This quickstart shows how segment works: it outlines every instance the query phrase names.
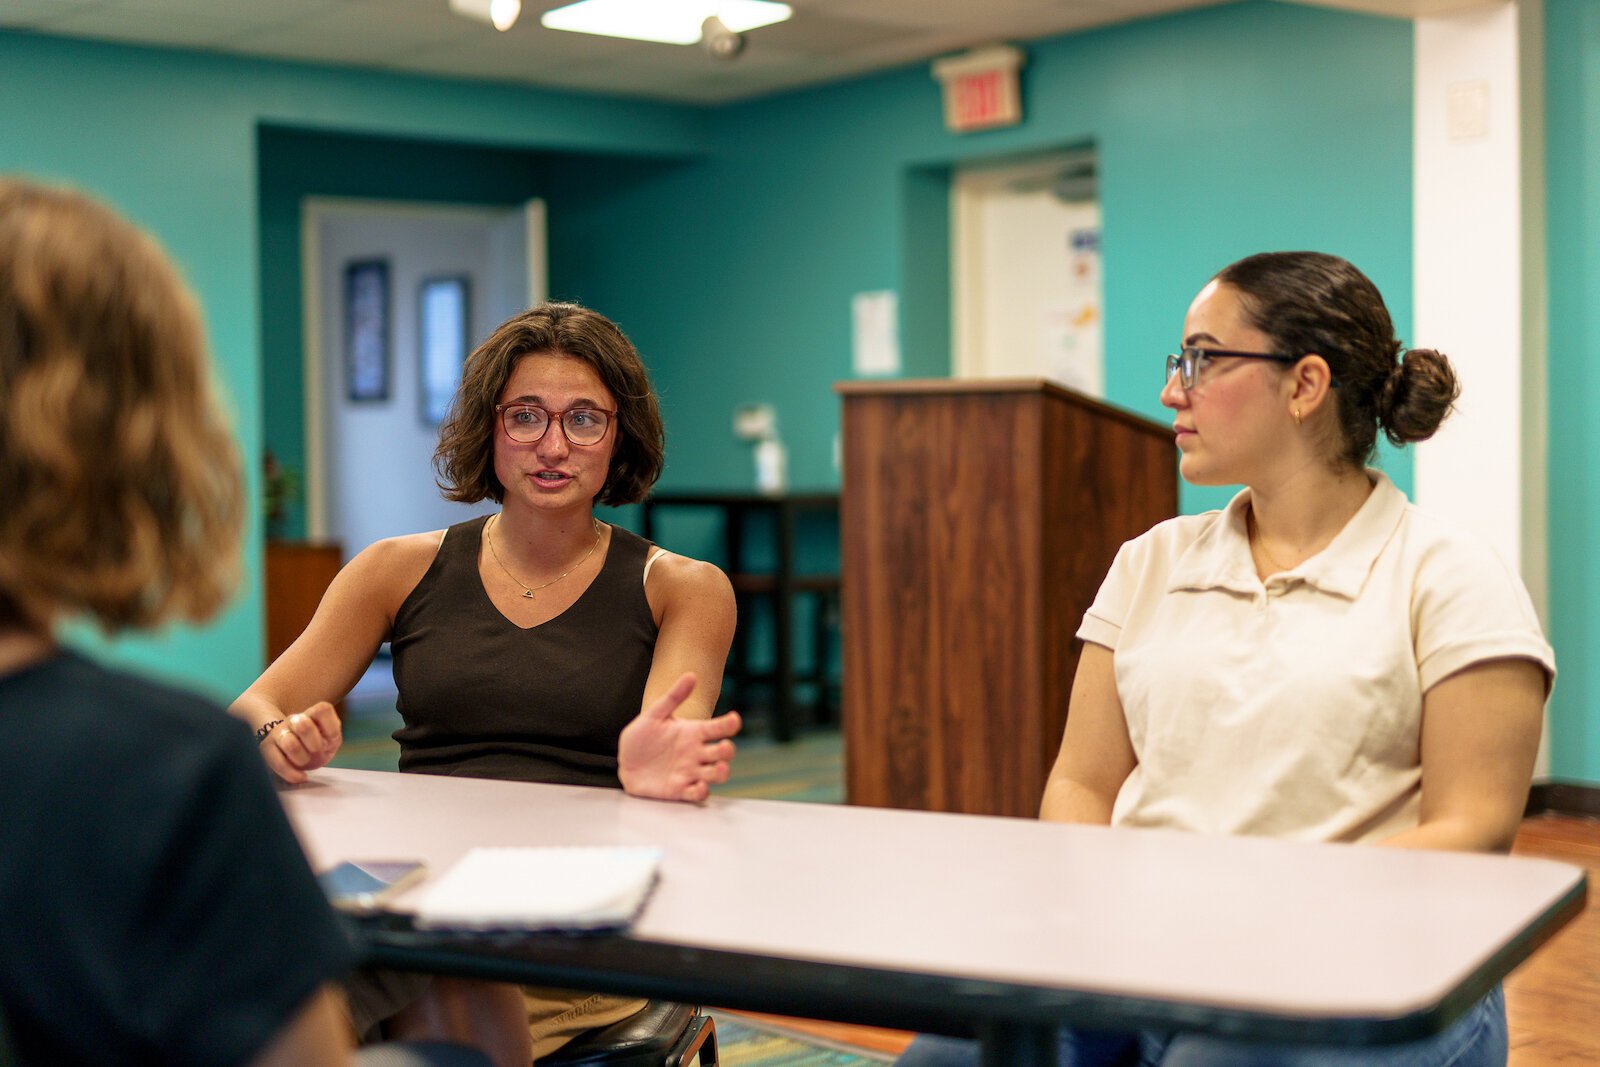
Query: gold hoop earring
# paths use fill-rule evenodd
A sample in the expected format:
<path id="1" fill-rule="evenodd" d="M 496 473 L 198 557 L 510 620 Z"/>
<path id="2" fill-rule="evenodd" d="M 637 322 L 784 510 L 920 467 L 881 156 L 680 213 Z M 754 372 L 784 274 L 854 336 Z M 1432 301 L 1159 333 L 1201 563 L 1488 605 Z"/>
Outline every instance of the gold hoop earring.
<path id="1" fill-rule="evenodd" d="M 1302 414 L 1301 409 L 1297 406 L 1293 412 L 1293 417 L 1296 424 L 1298 426 L 1302 424 Z"/>

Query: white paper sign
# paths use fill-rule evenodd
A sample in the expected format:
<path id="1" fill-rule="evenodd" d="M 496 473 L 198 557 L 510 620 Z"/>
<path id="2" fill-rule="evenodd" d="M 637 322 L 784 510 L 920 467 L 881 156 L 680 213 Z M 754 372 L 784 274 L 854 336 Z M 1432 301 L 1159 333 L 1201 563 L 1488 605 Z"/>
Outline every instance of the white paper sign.
<path id="1" fill-rule="evenodd" d="M 897 375 L 902 367 L 898 336 L 898 300 L 895 291 L 869 291 L 855 294 L 852 301 L 853 323 L 853 369 L 858 376 Z"/>

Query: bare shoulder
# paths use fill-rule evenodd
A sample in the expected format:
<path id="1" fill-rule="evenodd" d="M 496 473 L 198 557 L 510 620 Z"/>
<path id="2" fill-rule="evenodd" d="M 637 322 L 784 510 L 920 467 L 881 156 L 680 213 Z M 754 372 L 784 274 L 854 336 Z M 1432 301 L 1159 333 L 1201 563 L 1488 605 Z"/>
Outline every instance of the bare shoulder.
<path id="1" fill-rule="evenodd" d="M 424 576 L 437 554 L 445 531 L 437 530 L 382 539 L 370 545 L 355 556 L 339 575 L 341 580 L 358 586 L 363 592 L 391 606 L 398 606 Z"/>
<path id="2" fill-rule="evenodd" d="M 731 583 L 722 570 L 713 564 L 662 550 L 656 557 L 647 577 L 646 588 L 652 602 L 667 607 L 680 603 L 733 604 L 733 591 Z"/>
<path id="3" fill-rule="evenodd" d="M 437 530 L 381 539 L 365 548 L 349 564 L 375 573 L 398 570 L 403 571 L 420 566 L 424 570 L 430 565 L 442 542 L 445 531 Z"/>
<path id="4" fill-rule="evenodd" d="M 656 623 L 662 630 L 657 646 L 658 660 L 665 645 L 686 642 L 701 650 L 712 650 L 718 678 L 733 635 L 737 612 L 733 587 L 727 576 L 713 564 L 671 553 L 658 554 L 646 575 L 645 594 Z M 682 669 L 694 668 L 705 677 L 713 666 L 709 663 L 689 664 Z"/>

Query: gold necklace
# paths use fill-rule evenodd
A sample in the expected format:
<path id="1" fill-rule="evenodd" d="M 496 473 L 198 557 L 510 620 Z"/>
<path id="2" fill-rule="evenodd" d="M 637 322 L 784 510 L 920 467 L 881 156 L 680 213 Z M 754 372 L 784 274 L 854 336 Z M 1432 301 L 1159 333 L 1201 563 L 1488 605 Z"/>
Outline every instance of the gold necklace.
<path id="1" fill-rule="evenodd" d="M 1292 569 L 1283 565 L 1268 552 L 1259 534 L 1259 529 L 1255 522 L 1253 508 L 1247 512 L 1247 536 L 1254 549 L 1259 552 L 1261 557 L 1272 569 L 1272 573 L 1279 573 Z"/>
<path id="2" fill-rule="evenodd" d="M 523 590 L 522 598 L 533 599 L 535 593 L 555 584 L 565 578 L 590 558 L 600 543 L 602 530 L 602 525 L 598 519 L 591 518 L 595 532 L 595 540 L 583 557 L 554 579 L 535 587 L 529 587 L 506 567 L 495 549 L 489 528 L 496 524 L 500 516 L 496 514 L 485 529 L 485 538 L 492 556 L 504 572 Z"/>

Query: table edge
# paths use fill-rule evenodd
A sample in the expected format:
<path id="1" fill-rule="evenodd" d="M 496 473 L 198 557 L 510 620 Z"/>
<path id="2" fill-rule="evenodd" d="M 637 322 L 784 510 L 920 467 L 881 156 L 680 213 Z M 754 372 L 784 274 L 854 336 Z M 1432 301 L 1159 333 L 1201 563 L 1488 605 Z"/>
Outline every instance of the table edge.
<path id="1" fill-rule="evenodd" d="M 1182 1030 L 1253 1040 L 1299 1044 L 1388 1045 L 1429 1037 L 1447 1028 L 1586 906 L 1587 874 L 1581 871 L 1572 886 L 1517 937 L 1489 956 L 1440 1000 L 1396 1016 L 1303 1016 L 1090 991 L 1046 988 L 994 980 L 911 973 L 810 960 L 783 959 L 630 938 L 625 935 L 539 935 L 476 939 L 469 949 L 450 935 L 415 931 L 397 915 L 357 923 L 370 965 L 715 1004 L 725 1007 L 958 1036 L 976 1036 L 982 1023 L 1067 1025 L 1092 1023 L 1096 1028 Z"/>

